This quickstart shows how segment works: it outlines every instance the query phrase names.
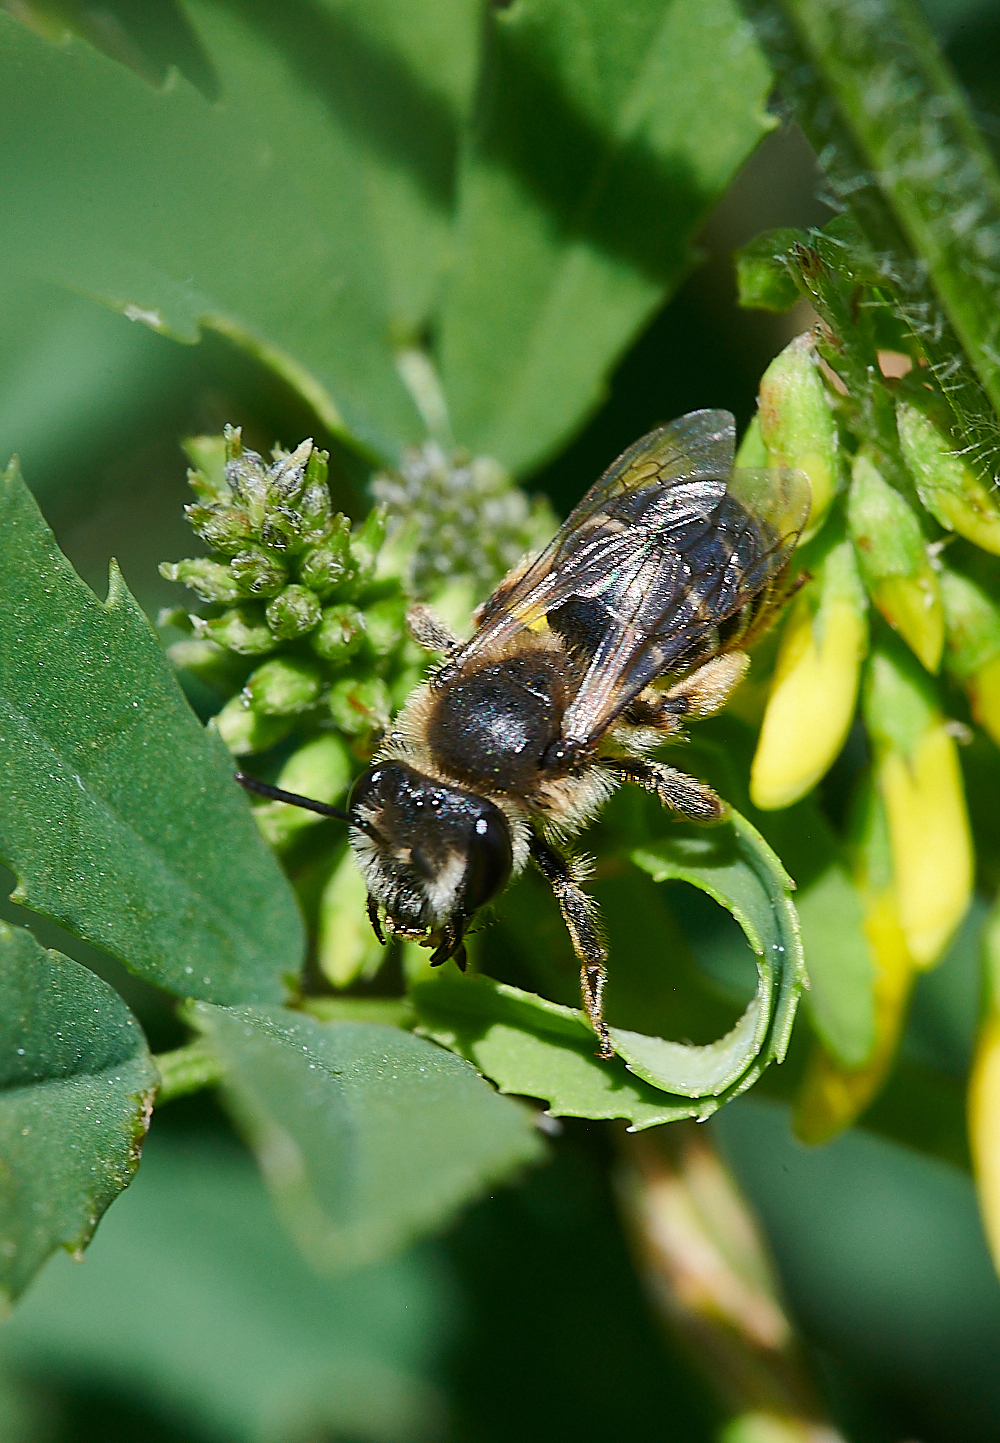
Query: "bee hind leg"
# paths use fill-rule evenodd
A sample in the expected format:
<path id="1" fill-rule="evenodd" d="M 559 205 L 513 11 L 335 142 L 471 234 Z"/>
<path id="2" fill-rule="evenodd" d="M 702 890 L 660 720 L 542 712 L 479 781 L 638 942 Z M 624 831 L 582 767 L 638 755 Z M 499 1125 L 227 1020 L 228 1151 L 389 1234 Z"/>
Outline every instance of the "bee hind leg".
<path id="1" fill-rule="evenodd" d="M 650 688 L 635 699 L 626 715 L 626 721 L 667 731 L 676 731 L 680 719 L 694 720 L 714 715 L 724 707 L 730 696 L 745 676 L 751 661 L 744 651 L 734 650 L 712 658 L 666 692 L 659 692 Z"/>
<path id="2" fill-rule="evenodd" d="M 601 936 L 597 903 L 583 889 L 575 877 L 572 861 L 535 834 L 529 842 L 530 855 L 552 889 L 575 951 L 581 963 L 581 993 L 584 1009 L 599 1040 L 599 1056 L 609 1060 L 614 1054 L 607 1027 L 603 1019 L 603 993 L 607 975 L 605 966 L 607 951 Z"/>
<path id="3" fill-rule="evenodd" d="M 676 768 L 662 763 L 641 758 L 602 759 L 602 765 L 625 781 L 638 785 L 657 796 L 662 805 L 687 820 L 700 823 L 713 823 L 722 820 L 726 814 L 726 805 L 711 788 Z"/>
<path id="4" fill-rule="evenodd" d="M 406 624 L 412 638 L 424 650 L 450 655 L 460 647 L 460 641 L 430 607 L 422 603 L 417 603 L 409 608 L 406 615 Z"/>

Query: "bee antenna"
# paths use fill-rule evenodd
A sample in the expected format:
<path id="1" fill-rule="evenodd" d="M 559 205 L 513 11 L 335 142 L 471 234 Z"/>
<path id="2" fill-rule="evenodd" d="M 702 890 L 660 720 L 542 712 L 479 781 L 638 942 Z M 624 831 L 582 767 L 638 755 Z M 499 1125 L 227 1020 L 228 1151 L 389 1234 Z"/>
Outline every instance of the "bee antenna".
<path id="1" fill-rule="evenodd" d="M 328 804 L 293 793 L 265 783 L 241 771 L 234 773 L 234 779 L 247 790 L 272 800 L 278 801 L 313 811 L 321 815 L 345 822 L 365 830 L 364 823 L 352 817 L 346 812 Z"/>

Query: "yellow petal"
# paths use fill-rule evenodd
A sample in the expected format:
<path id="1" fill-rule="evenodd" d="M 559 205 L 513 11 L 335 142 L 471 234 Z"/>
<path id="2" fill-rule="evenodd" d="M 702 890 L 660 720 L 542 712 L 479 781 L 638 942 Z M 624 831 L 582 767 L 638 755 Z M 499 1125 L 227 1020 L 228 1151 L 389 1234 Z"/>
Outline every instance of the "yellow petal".
<path id="1" fill-rule="evenodd" d="M 967 680 L 967 685 L 972 711 L 976 720 L 988 733 L 997 745 L 1000 746 L 1000 656 L 997 656 L 983 666 Z"/>
<path id="2" fill-rule="evenodd" d="M 867 640 L 866 620 L 856 605 L 846 599 L 831 601 L 816 614 L 805 588 L 793 604 L 782 637 L 770 695 L 751 772 L 751 796 L 755 805 L 766 810 L 786 807 L 801 798 L 823 776 L 840 751 L 853 718 L 861 663 Z"/>
<path id="3" fill-rule="evenodd" d="M 988 1014 L 979 1033 L 969 1085 L 968 1100 L 968 1126 L 981 1218 L 996 1268 L 1000 1271 L 1000 1014 L 994 1007 Z"/>
<path id="4" fill-rule="evenodd" d="M 872 598 L 879 611 L 901 635 L 927 670 L 935 674 L 939 667 L 944 644 L 944 613 L 933 570 L 928 566 L 915 577 L 886 576 L 872 586 Z"/>
<path id="5" fill-rule="evenodd" d="M 943 722 L 936 722 L 916 741 L 908 758 L 896 750 L 886 751 L 878 761 L 878 780 L 887 813 L 900 920 L 910 954 L 918 968 L 929 967 L 938 959 L 964 915 L 970 898 L 973 878 L 973 851 L 956 747 Z"/>

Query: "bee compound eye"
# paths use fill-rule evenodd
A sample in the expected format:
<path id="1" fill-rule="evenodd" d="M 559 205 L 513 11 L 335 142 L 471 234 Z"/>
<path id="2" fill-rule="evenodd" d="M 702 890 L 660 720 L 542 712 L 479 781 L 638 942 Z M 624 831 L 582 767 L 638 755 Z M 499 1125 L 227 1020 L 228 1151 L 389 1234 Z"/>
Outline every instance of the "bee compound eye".
<path id="1" fill-rule="evenodd" d="M 509 880 L 513 865 L 513 852 L 509 828 L 506 819 L 497 808 L 490 806 L 490 810 L 481 812 L 476 818 L 470 832 L 468 842 L 468 861 L 464 885 L 464 905 L 469 912 L 474 911 L 499 893 Z"/>

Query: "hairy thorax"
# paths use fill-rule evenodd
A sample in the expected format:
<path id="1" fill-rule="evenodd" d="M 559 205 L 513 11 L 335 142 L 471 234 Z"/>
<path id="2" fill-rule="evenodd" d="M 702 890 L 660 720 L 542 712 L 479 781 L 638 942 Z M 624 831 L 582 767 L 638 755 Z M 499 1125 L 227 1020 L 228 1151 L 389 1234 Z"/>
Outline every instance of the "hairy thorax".
<path id="1" fill-rule="evenodd" d="M 427 723 L 426 740 L 438 764 L 465 783 L 491 791 L 529 797 L 543 779 L 543 757 L 559 734 L 567 704 L 570 661 L 560 648 L 531 649 L 482 665 L 447 682 L 435 693 Z"/>

